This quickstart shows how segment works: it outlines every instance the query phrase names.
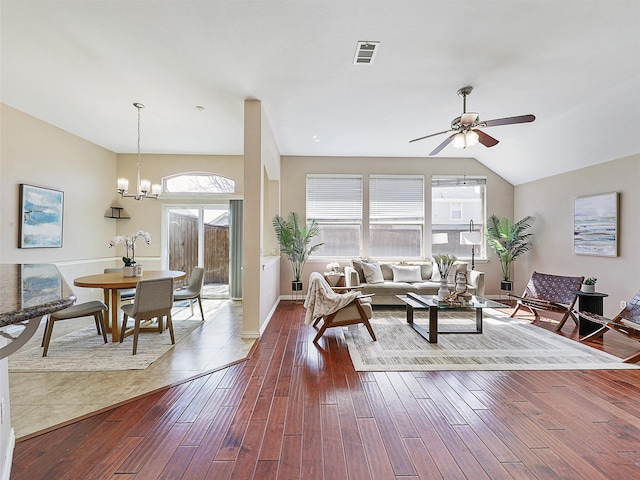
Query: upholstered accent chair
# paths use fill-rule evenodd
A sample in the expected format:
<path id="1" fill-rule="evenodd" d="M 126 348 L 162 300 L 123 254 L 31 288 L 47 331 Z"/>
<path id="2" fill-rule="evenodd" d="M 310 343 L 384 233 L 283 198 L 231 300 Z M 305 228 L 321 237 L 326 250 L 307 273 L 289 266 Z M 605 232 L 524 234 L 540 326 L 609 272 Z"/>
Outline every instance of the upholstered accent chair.
<path id="1" fill-rule="evenodd" d="M 166 318 L 167 326 L 169 330 L 172 344 L 175 344 L 175 340 L 173 326 L 171 316 L 171 311 L 173 304 L 173 295 L 174 285 L 173 278 L 157 278 L 159 279 L 140 280 L 137 285 L 133 304 L 122 305 L 123 317 L 120 339 L 121 344 L 126 336 L 133 334 L 133 355 L 137 354 L 138 339 L 142 323 L 151 323 L 153 319 L 157 319 L 157 329 L 158 333 L 162 333 L 164 328 L 164 318 Z M 134 318 L 134 326 L 127 331 L 128 318 Z"/>

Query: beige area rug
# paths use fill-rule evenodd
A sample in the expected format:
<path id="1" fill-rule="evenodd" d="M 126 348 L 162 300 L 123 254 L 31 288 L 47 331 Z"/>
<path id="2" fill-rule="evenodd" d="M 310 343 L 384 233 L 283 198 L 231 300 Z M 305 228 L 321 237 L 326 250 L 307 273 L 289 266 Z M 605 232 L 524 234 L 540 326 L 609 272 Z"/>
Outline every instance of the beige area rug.
<path id="1" fill-rule="evenodd" d="M 109 334 L 107 344 L 103 343 L 103 337 L 97 334 L 95 326 L 80 329 L 51 341 L 47 357 L 42 357 L 42 348 L 39 347 L 42 337 L 41 328 L 28 345 L 9 357 L 9 372 L 59 371 L 96 371 L 141 370 L 146 368 L 172 348 L 169 331 L 165 330 L 161 335 L 155 332 L 145 332 L 140 334 L 136 356 L 132 355 L 133 337 L 128 337 L 121 343 L 113 343 Z M 173 320 L 176 345 L 198 327 L 202 325 L 203 321 L 187 320 Z M 35 344 L 39 345 L 31 348 L 26 347 Z"/>
<path id="2" fill-rule="evenodd" d="M 404 309 L 397 309 L 374 307 L 372 325 L 378 340 L 374 343 L 363 325 L 346 327 L 345 334 L 350 355 L 356 371 L 424 371 L 447 370 L 567 370 L 590 369 L 636 369 L 640 367 L 624 363 L 618 358 L 561 336 L 545 329 L 515 318 L 511 318 L 497 310 L 484 309 L 483 334 L 438 334 L 438 344 L 430 344 L 407 324 Z M 439 322 L 444 328 L 475 329 L 475 312 L 453 312 L 439 312 Z M 416 312 L 414 322 L 428 330 L 428 312 Z"/>

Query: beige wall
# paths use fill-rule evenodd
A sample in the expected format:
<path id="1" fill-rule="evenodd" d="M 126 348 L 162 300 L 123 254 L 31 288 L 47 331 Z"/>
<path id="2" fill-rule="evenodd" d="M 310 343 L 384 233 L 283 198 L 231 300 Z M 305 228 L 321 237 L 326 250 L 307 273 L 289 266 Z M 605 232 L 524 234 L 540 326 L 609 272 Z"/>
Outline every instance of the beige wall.
<path id="1" fill-rule="evenodd" d="M 280 156 L 261 102 L 257 100 L 246 100 L 245 105 L 244 174 L 246 194 L 244 200 L 243 278 L 243 336 L 249 338 L 259 336 L 269 318 L 279 297 L 278 283 L 273 280 L 279 276 L 279 262 L 267 258 L 263 253 L 268 230 L 268 218 L 275 207 L 273 204 L 274 194 L 269 192 L 269 187 L 276 183 L 280 175 Z"/>
<path id="2" fill-rule="evenodd" d="M 149 154 L 141 156 L 141 175 L 153 183 L 161 183 L 162 178 L 181 173 L 211 173 L 227 177 L 236 182 L 236 192 L 234 197 L 242 197 L 244 190 L 243 156 L 222 155 L 170 155 Z M 136 250 L 136 257 L 143 258 L 147 262 L 153 262 L 153 268 L 160 268 L 162 228 L 162 209 L 164 205 L 203 204 L 228 201 L 228 195 L 220 195 L 202 196 L 196 201 L 189 199 L 164 195 L 158 200 L 146 199 L 142 201 L 136 201 L 132 199 L 117 199 L 118 204 L 125 208 L 126 212 L 131 216 L 131 220 L 118 220 L 117 231 L 118 235 L 130 235 L 138 230 L 148 231 L 153 239 L 150 246 L 145 245 Z M 130 190 L 135 191 L 137 154 L 118 154 L 117 159 L 117 178 L 123 177 L 129 179 Z M 124 255 L 124 248 L 120 246 L 116 250 L 119 256 Z M 112 185 L 115 200 L 117 195 L 116 188 L 116 180 Z"/>
<path id="3" fill-rule="evenodd" d="M 536 216 L 534 248 L 514 263 L 516 291 L 522 291 L 533 270 L 546 273 L 592 276 L 599 278 L 595 290 L 610 294 L 604 301 L 605 315 L 611 316 L 620 311 L 619 304 L 621 300 L 629 301 L 640 288 L 640 191 L 638 184 L 640 174 L 640 154 L 631 156 L 515 187 L 515 219 L 529 215 Z M 573 254 L 573 205 L 576 197 L 609 192 L 620 192 L 618 257 L 603 257 Z"/>
<path id="4" fill-rule="evenodd" d="M 113 199 L 116 174 L 116 154 L 8 106 L 0 103 L 1 115 L 0 196 L 1 200 L 0 263 L 35 263 L 39 262 L 56 263 L 71 286 L 74 276 L 93 273 L 95 264 L 110 263 L 114 253 L 108 248 L 108 241 L 116 233 L 116 222 L 103 216 Z M 63 248 L 18 249 L 19 213 L 19 183 L 24 183 L 64 191 Z M 89 292 L 85 289 L 74 289 L 80 300 L 88 297 L 101 298 L 100 292 Z"/>
<path id="5" fill-rule="evenodd" d="M 304 157 L 282 156 L 282 168 L 281 209 L 284 215 L 291 211 L 297 211 L 303 218 L 307 215 L 305 210 L 306 198 L 306 175 L 327 173 L 346 174 L 360 174 L 366 177 L 371 174 L 418 174 L 425 175 L 426 195 L 430 199 L 430 178 L 434 175 L 474 175 L 487 177 L 487 212 L 511 218 L 513 214 L 513 186 L 474 159 L 430 158 L 341 157 Z M 486 272 L 486 295 L 499 295 L 500 267 L 495 256 L 491 252 L 487 261 L 476 258 L 476 269 Z M 326 263 L 339 260 L 342 265 L 349 264 L 349 259 L 340 259 L 313 257 L 307 264 L 303 273 L 303 280 L 306 288 L 310 271 L 324 271 Z M 292 272 L 287 260 L 283 259 L 288 265 L 282 265 L 280 283 L 282 295 L 290 293 L 291 289 Z M 426 219 L 431 217 L 430 202 L 426 200 Z M 424 234 L 430 239 L 430 231 Z M 431 252 L 425 251 L 425 255 L 429 256 Z M 363 187 L 367 188 L 368 182 Z"/>

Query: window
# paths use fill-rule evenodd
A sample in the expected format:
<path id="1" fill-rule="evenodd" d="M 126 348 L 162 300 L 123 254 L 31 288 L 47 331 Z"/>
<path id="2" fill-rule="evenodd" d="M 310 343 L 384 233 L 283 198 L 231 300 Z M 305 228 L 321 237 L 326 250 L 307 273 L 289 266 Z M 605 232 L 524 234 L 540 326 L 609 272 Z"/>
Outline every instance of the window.
<path id="1" fill-rule="evenodd" d="M 422 254 L 424 215 L 424 181 L 423 176 L 400 175 L 371 175 L 369 179 L 369 246 L 370 254 L 374 257 L 396 257 L 405 258 L 410 257 L 419 258 Z"/>
<path id="2" fill-rule="evenodd" d="M 333 257 L 346 256 L 359 256 L 362 239 L 362 177 L 358 175 L 307 175 L 306 213 L 307 219 L 316 219 L 319 225 L 318 241 L 325 243 L 316 253 L 321 256 Z"/>
<path id="3" fill-rule="evenodd" d="M 450 205 L 450 220 L 454 221 L 457 220 L 461 220 L 462 218 L 462 203 L 460 202 L 451 202 Z"/>
<path id="4" fill-rule="evenodd" d="M 432 177 L 432 234 L 436 235 L 435 239 L 444 238 L 445 234 L 448 238 L 448 243 L 433 245 L 432 252 L 453 254 L 461 258 L 471 258 L 471 248 L 476 248 L 475 254 L 484 258 L 485 254 L 484 243 L 484 236 L 486 178 L 478 178 L 466 177 Z M 473 221 L 473 230 L 481 233 L 481 243 L 477 246 L 465 245 L 460 243 L 460 233 L 469 231 L 471 227 Z"/>
<path id="5" fill-rule="evenodd" d="M 201 173 L 187 173 L 165 178 L 163 180 L 163 192 L 168 193 L 207 193 L 211 194 L 228 193 L 235 193 L 235 182 L 231 179 L 213 174 Z"/>

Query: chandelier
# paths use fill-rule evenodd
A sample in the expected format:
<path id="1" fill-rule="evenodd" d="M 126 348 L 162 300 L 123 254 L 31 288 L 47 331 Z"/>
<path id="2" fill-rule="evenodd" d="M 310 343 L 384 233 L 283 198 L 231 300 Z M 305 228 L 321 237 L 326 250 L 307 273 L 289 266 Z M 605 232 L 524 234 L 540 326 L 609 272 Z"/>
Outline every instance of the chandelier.
<path id="1" fill-rule="evenodd" d="M 128 192 L 129 180 L 125 178 L 118 178 L 117 183 L 117 189 L 122 198 L 133 198 L 139 201 L 143 200 L 147 198 L 157 199 L 161 191 L 161 185 L 157 184 L 151 185 L 150 181 L 145 179 L 141 179 L 140 131 L 140 112 L 144 105 L 136 102 L 132 104 L 138 109 L 137 128 L 137 170 L 136 193 L 134 194 Z"/>

